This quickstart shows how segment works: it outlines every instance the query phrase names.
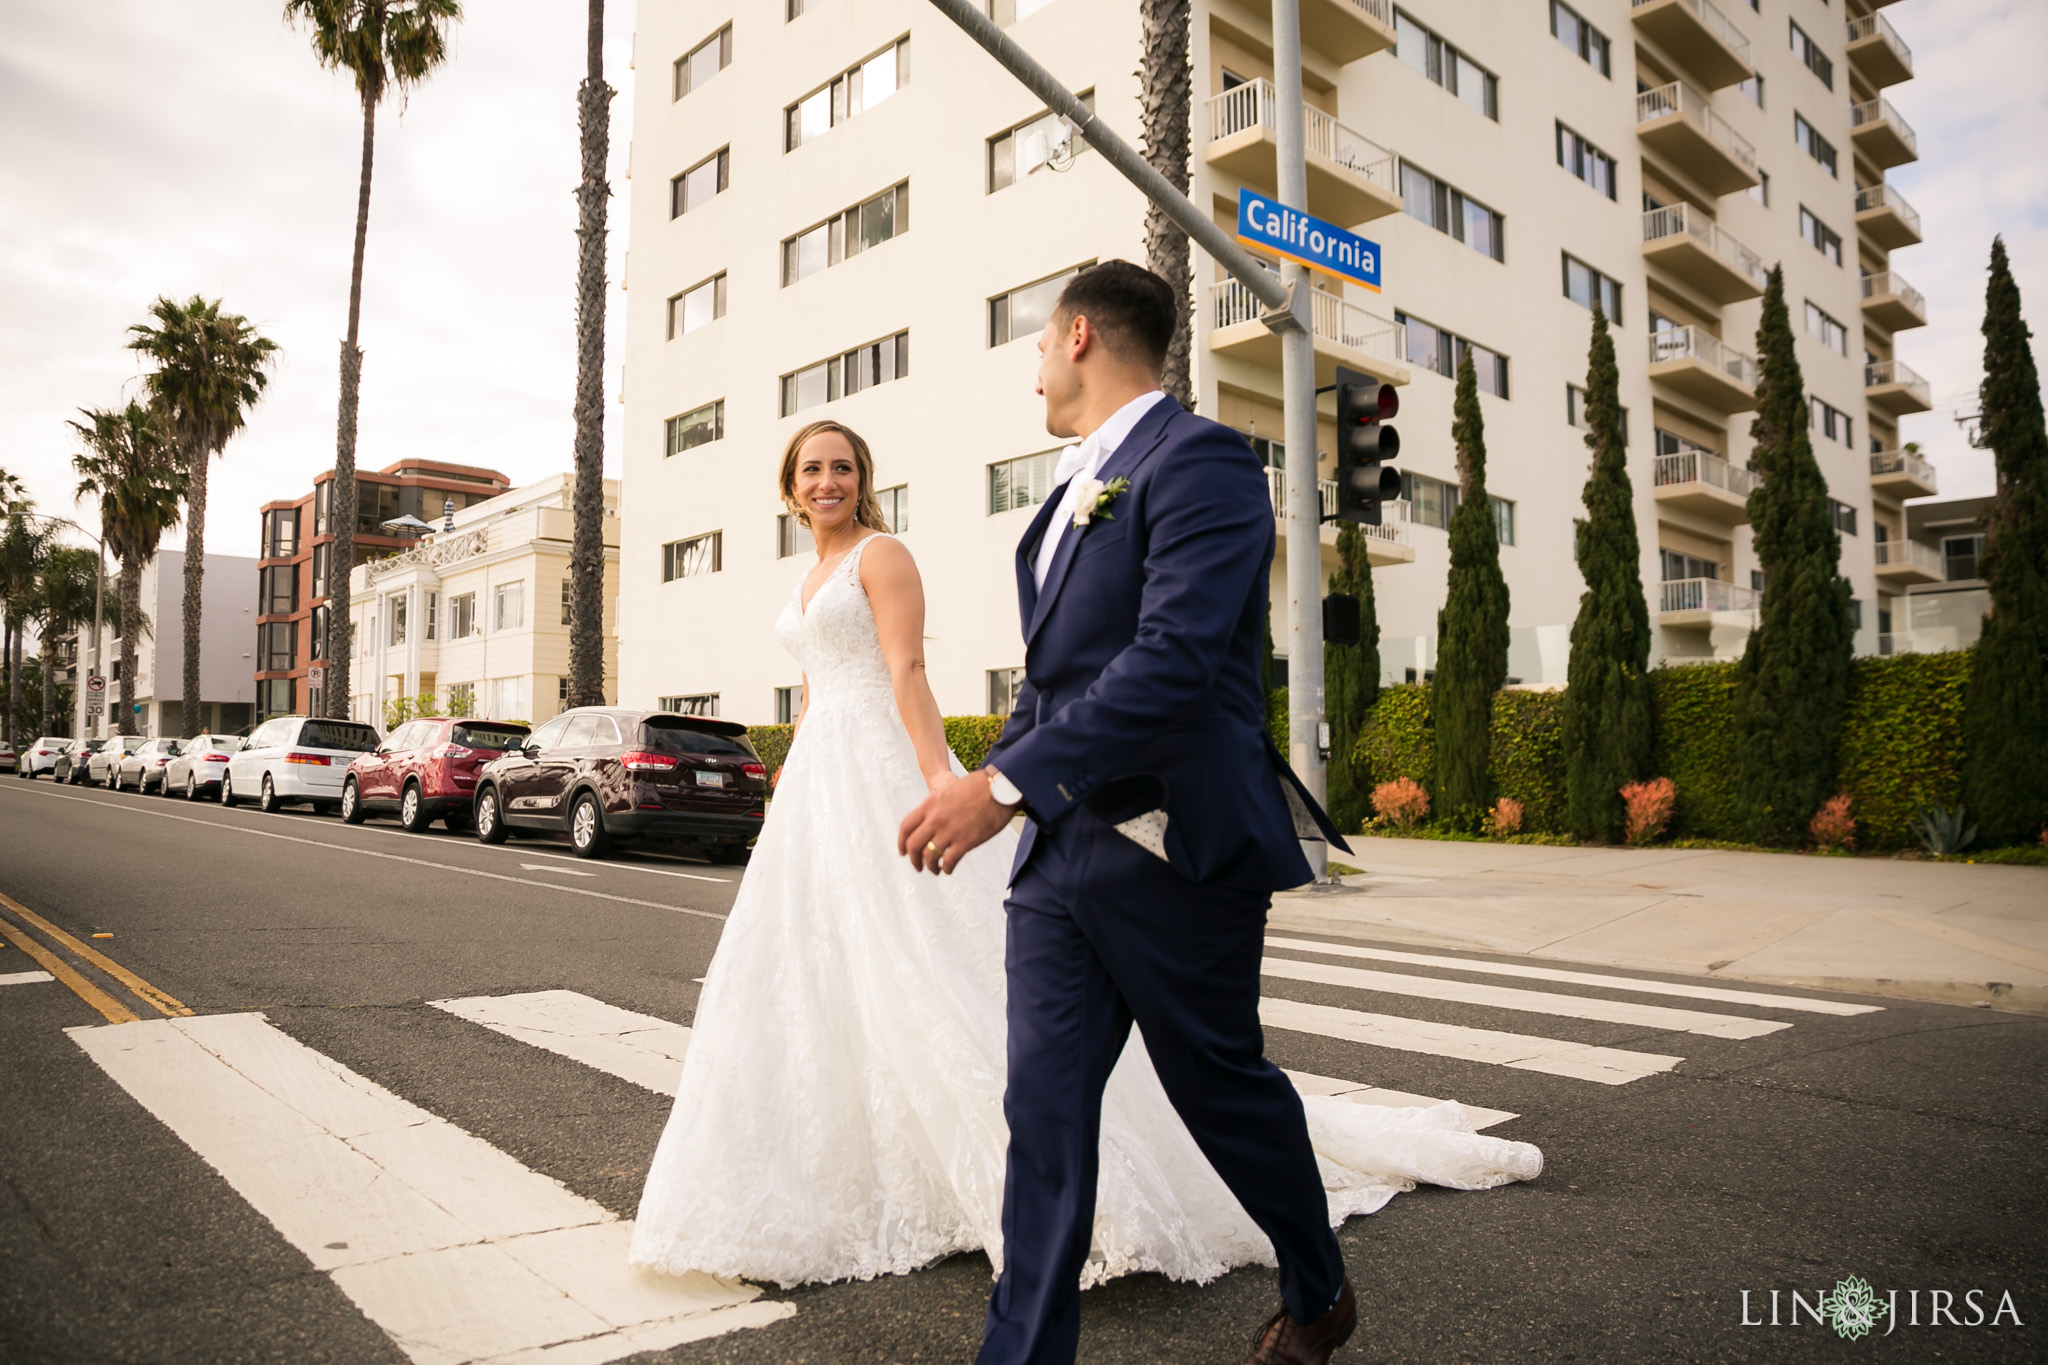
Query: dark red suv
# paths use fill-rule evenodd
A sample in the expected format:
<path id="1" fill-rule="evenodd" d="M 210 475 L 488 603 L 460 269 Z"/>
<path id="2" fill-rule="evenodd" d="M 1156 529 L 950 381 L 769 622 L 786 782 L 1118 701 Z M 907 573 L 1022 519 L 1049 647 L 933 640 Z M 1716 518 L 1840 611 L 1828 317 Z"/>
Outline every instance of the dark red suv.
<path id="1" fill-rule="evenodd" d="M 346 773 L 340 807 L 343 820 L 353 825 L 380 811 L 396 810 L 403 828 L 417 833 L 438 817 L 454 832 L 469 828 L 479 769 L 525 741 L 530 731 L 524 724 L 444 718 L 428 718 L 404 723 L 375 749 L 352 760 Z"/>
<path id="2" fill-rule="evenodd" d="M 476 834 L 484 843 L 502 843 L 514 830 L 566 831 L 579 856 L 602 857 L 614 842 L 645 838 L 680 843 L 720 863 L 738 863 L 761 828 L 768 788 L 765 768 L 740 723 L 705 717 L 604 707 L 569 710 L 540 726 L 522 748 L 510 750 L 479 773 L 475 806 Z"/>

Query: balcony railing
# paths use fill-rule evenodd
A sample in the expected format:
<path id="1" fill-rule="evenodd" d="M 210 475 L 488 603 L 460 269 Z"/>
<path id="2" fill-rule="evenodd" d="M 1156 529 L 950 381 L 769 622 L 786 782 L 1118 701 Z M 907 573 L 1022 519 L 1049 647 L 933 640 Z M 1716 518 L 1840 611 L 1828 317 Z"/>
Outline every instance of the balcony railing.
<path id="1" fill-rule="evenodd" d="M 1894 189 L 1887 184 L 1859 187 L 1856 194 L 1855 209 L 1858 213 L 1875 209 L 1888 208 L 1904 222 L 1910 226 L 1915 237 L 1921 236 L 1921 220 L 1916 210 Z"/>
<path id="2" fill-rule="evenodd" d="M 1383 27 L 1392 30 L 1395 26 L 1392 0 L 1342 0 Z"/>
<path id="3" fill-rule="evenodd" d="M 1339 296 L 1319 289 L 1310 291 L 1313 336 L 1398 364 L 1395 324 Z M 1257 297 L 1234 277 L 1211 285 L 1212 326 L 1218 329 L 1260 319 L 1262 306 Z"/>
<path id="4" fill-rule="evenodd" d="M 1885 271 L 1861 275 L 1861 298 L 1868 299 L 1889 295 L 1896 295 L 1916 314 L 1925 317 L 1926 313 L 1925 301 L 1919 291 L 1908 284 L 1895 272 Z"/>
<path id="5" fill-rule="evenodd" d="M 1938 488 L 1937 474 L 1931 463 L 1918 455 L 1906 450 L 1889 450 L 1870 454 L 1870 473 L 1874 477 L 1905 473 L 1923 486 L 1933 489 Z"/>
<path id="6" fill-rule="evenodd" d="M 1694 612 L 1751 611 L 1755 609 L 1758 595 L 1755 590 L 1719 579 L 1693 578 L 1660 582 L 1660 613 Z"/>
<path id="7" fill-rule="evenodd" d="M 1882 39 L 1887 46 L 1892 49 L 1909 74 L 1912 69 L 1912 53 L 1893 28 L 1881 15 L 1872 14 L 1846 21 L 1846 41 L 1850 44 L 1875 36 Z"/>
<path id="8" fill-rule="evenodd" d="M 1364 178 L 1391 194 L 1399 195 L 1392 153 L 1322 110 L 1304 102 L 1304 153 L 1325 160 Z M 1267 127 L 1277 134 L 1278 96 L 1275 87 L 1262 77 L 1231 88 L 1207 100 L 1210 122 L 1209 141 L 1214 142 L 1255 127 Z"/>
<path id="9" fill-rule="evenodd" d="M 1409 504 L 1404 498 L 1382 503 L 1383 521 L 1379 526 L 1362 525 L 1357 529 L 1368 538 L 1404 545 L 1409 543 Z M 1269 487 L 1269 494 L 1276 517 L 1284 518 L 1286 510 L 1286 477 L 1284 469 L 1269 466 L 1266 471 Z M 1321 514 L 1325 521 L 1335 519 L 1338 507 L 1338 484 L 1333 480 L 1318 480 Z"/>
<path id="10" fill-rule="evenodd" d="M 1754 178 L 1757 170 L 1755 148 L 1711 108 L 1705 96 L 1682 81 L 1675 81 L 1639 93 L 1636 98 L 1638 125 L 1676 113 L 1731 156 Z"/>
<path id="11" fill-rule="evenodd" d="M 1691 358 L 1721 372 L 1743 386 L 1754 389 L 1758 379 L 1758 367 L 1753 357 L 1726 345 L 1697 327 L 1688 325 L 1654 332 L 1647 338 L 1649 359 L 1652 364 Z"/>
<path id="12" fill-rule="evenodd" d="M 1882 122 L 1890 123 L 1905 146 L 1917 157 L 1917 136 L 1912 128 L 1885 99 L 1879 97 L 1864 102 L 1852 104 L 1850 109 L 1852 131 L 1867 124 Z"/>
<path id="13" fill-rule="evenodd" d="M 1927 381 L 1902 362 L 1895 360 L 1870 362 L 1865 368 L 1865 388 L 1874 388 L 1891 384 L 1900 384 L 1910 393 L 1924 403 L 1931 403 L 1930 389 Z"/>
<path id="14" fill-rule="evenodd" d="M 1880 567 L 1910 565 L 1938 581 L 1946 576 L 1942 554 L 1933 547 L 1909 540 L 1888 540 L 1875 543 L 1873 547 L 1875 565 Z"/>
<path id="15" fill-rule="evenodd" d="M 1681 0 L 1682 5 L 1694 14 L 1704 27 L 1740 58 L 1745 65 L 1751 65 L 1750 43 L 1746 36 L 1729 21 L 1724 13 L 1709 0 Z M 1630 0 L 1632 9 L 1654 2 L 1654 0 Z"/>
<path id="16" fill-rule="evenodd" d="M 1754 471 L 1732 465 L 1716 453 L 1703 449 L 1694 449 L 1655 457 L 1654 484 L 1661 487 L 1700 483 L 1721 489 L 1746 499 L 1761 480 Z"/>
<path id="17" fill-rule="evenodd" d="M 1652 209 L 1643 215 L 1643 233 L 1645 242 L 1653 242 L 1676 236 L 1689 236 L 1753 282 L 1760 291 L 1767 286 L 1767 274 L 1759 256 L 1687 202 Z"/>

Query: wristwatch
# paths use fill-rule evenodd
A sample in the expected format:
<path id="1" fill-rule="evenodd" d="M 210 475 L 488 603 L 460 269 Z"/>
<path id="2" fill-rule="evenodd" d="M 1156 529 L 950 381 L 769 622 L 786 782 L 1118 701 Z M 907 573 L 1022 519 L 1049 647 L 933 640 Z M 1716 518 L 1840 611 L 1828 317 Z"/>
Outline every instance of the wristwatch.
<path id="1" fill-rule="evenodd" d="M 1000 804 L 1014 808 L 1022 806 L 1025 800 L 1023 793 L 1006 777 L 993 767 L 985 766 L 984 770 L 989 776 L 990 795 Z"/>

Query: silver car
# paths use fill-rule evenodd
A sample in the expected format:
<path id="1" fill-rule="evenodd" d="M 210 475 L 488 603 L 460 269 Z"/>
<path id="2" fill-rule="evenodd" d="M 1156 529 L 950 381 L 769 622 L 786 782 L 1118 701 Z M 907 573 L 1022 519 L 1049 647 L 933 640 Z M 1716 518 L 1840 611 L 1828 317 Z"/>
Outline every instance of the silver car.
<path id="1" fill-rule="evenodd" d="M 230 757 L 244 745 L 244 739 L 230 735 L 203 734 L 182 743 L 180 751 L 164 768 L 164 793 L 171 795 L 182 795 L 191 800 L 207 797 L 217 799 Z"/>
<path id="2" fill-rule="evenodd" d="M 118 777 L 118 764 L 134 753 L 148 741 L 147 737 L 117 735 L 107 739 L 102 747 L 91 756 L 85 768 L 85 781 L 87 785 L 113 785 Z"/>
<path id="3" fill-rule="evenodd" d="M 174 738 L 149 738 L 132 753 L 125 756 L 114 766 L 112 785 L 116 791 L 129 787 L 146 794 L 153 789 L 168 791 L 163 782 L 166 766 L 180 751 L 181 741 Z"/>

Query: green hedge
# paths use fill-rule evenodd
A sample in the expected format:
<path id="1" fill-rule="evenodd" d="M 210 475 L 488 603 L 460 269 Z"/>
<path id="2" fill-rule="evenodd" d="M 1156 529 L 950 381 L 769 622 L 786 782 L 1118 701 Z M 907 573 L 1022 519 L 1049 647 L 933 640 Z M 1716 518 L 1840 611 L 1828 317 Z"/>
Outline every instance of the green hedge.
<path id="1" fill-rule="evenodd" d="M 1565 760 L 1562 725 L 1563 691 L 1503 690 L 1495 693 L 1491 725 L 1490 772 L 1497 796 L 1514 799 L 1523 806 L 1523 831 L 1530 834 L 1562 833 Z"/>
<path id="2" fill-rule="evenodd" d="M 1361 730 L 1354 754 L 1354 764 L 1368 774 L 1368 787 L 1407 777 L 1428 788 L 1435 784 L 1434 730 L 1428 684 L 1405 684 L 1383 688 L 1378 701 Z"/>
<path id="3" fill-rule="evenodd" d="M 956 716 L 943 718 L 947 743 L 967 770 L 972 771 L 981 766 L 989 750 L 1001 735 L 1006 718 L 994 716 Z M 794 729 L 789 725 L 748 726 L 748 737 L 771 774 L 786 760 Z"/>
<path id="4" fill-rule="evenodd" d="M 1672 778 L 1678 792 L 1670 833 L 1672 837 L 1737 840 L 1747 837 L 1731 783 L 1739 749 L 1735 728 L 1736 662 L 1731 661 L 1660 667 L 1650 673 L 1654 713 L 1653 774 Z"/>
<path id="5" fill-rule="evenodd" d="M 789 724 L 748 726 L 748 738 L 772 776 L 785 760 L 793 737 L 794 727 Z"/>
<path id="6" fill-rule="evenodd" d="M 1857 821 L 1858 847 L 1877 848 L 1917 845 L 1916 815 L 1933 804 L 1953 806 L 1960 802 L 1963 743 L 1963 694 L 1975 653 L 1945 652 L 1859 659 L 1854 664 L 1839 753 L 1840 787 L 1851 796 L 1851 813 Z"/>

